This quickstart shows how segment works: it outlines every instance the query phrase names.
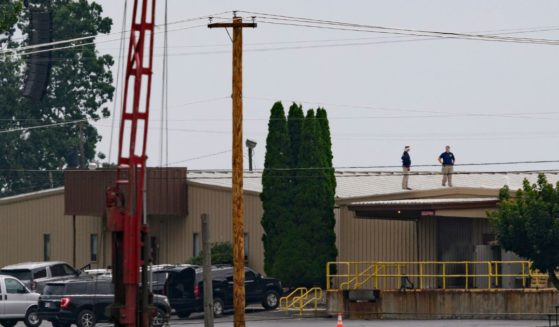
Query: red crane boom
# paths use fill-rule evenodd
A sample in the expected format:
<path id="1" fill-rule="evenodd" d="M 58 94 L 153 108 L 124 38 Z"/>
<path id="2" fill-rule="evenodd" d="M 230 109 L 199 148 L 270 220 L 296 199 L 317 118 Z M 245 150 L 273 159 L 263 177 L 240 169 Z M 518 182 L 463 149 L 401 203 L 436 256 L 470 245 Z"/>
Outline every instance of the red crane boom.
<path id="1" fill-rule="evenodd" d="M 123 105 L 120 126 L 118 159 L 116 171 L 116 185 L 108 189 L 106 194 L 108 215 L 108 227 L 112 234 L 112 270 L 115 289 L 115 303 L 110 309 L 110 315 L 116 326 L 150 326 L 151 316 L 147 296 L 139 297 L 140 268 L 147 257 L 142 251 L 143 242 L 147 233 L 147 223 L 142 221 L 144 180 L 146 168 L 146 152 L 153 57 L 154 24 L 155 12 L 155 0 L 134 0 L 132 22 L 126 67 L 126 74 Z M 145 280 L 141 287 L 147 287 Z"/>

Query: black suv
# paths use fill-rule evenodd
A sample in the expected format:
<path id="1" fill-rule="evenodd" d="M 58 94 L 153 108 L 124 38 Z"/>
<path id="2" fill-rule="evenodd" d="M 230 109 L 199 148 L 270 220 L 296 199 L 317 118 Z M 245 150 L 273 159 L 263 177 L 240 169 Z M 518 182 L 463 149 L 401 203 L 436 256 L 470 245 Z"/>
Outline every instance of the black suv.
<path id="1" fill-rule="evenodd" d="M 203 312 L 203 285 L 202 268 L 198 266 L 186 266 L 167 267 L 153 271 L 154 292 L 167 295 L 172 307 L 180 318 L 187 318 L 192 312 Z M 265 309 L 272 310 L 277 308 L 279 304 L 279 299 L 282 294 L 281 282 L 277 279 L 264 277 L 249 268 L 245 268 L 245 282 L 246 304 L 262 304 Z M 219 317 L 225 310 L 233 307 L 233 269 L 231 265 L 212 266 L 213 303 L 214 315 Z"/>
<path id="2" fill-rule="evenodd" d="M 39 309 L 38 314 L 41 319 L 50 321 L 54 327 L 68 327 L 72 324 L 75 324 L 79 327 L 93 327 L 98 322 L 106 322 L 110 320 L 105 313 L 107 307 L 114 302 L 114 289 L 111 279 L 105 278 L 87 280 L 80 279 L 49 283 L 45 287 L 43 295 L 39 299 Z M 153 322 L 153 327 L 160 327 L 167 323 L 171 312 L 171 308 L 166 297 L 161 295 L 154 295 L 154 304 L 156 311 Z"/>

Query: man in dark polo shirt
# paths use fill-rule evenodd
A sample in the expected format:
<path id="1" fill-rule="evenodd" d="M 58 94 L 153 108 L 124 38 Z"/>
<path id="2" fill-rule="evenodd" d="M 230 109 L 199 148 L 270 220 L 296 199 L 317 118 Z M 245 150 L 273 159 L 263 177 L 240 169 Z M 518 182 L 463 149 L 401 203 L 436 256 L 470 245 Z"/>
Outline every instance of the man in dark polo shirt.
<path id="1" fill-rule="evenodd" d="M 442 165 L 442 176 L 443 174 L 442 182 L 442 186 L 446 186 L 447 180 L 448 182 L 448 186 L 452 188 L 452 180 L 453 168 L 455 161 L 454 153 L 450 152 L 450 147 L 448 144 L 445 148 L 445 152 L 444 152 L 439 156 L 438 160 Z"/>
<path id="2" fill-rule="evenodd" d="M 402 161 L 403 172 L 402 185 L 402 189 L 411 190 L 408 185 L 409 175 L 411 167 L 411 159 L 409 154 L 410 146 L 406 145 L 402 157 L 401 156 Z"/>

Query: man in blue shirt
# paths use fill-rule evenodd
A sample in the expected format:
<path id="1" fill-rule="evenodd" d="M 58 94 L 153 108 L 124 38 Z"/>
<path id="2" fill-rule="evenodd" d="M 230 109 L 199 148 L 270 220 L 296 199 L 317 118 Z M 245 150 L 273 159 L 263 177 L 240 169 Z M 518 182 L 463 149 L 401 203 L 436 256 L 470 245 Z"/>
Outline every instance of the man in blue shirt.
<path id="1" fill-rule="evenodd" d="M 442 182 L 442 186 L 446 186 L 446 182 L 448 181 L 448 186 L 452 188 L 452 180 L 453 168 L 455 161 L 454 153 L 450 152 L 450 147 L 448 144 L 445 148 L 445 152 L 444 152 L 439 156 L 438 160 L 442 165 L 442 173 L 443 177 Z"/>
<path id="2" fill-rule="evenodd" d="M 405 146 L 405 148 L 403 154 L 401 158 L 402 160 L 403 174 L 402 185 L 402 189 L 410 190 L 412 189 L 408 187 L 408 182 L 411 165 L 411 158 L 409 154 L 410 146 Z"/>

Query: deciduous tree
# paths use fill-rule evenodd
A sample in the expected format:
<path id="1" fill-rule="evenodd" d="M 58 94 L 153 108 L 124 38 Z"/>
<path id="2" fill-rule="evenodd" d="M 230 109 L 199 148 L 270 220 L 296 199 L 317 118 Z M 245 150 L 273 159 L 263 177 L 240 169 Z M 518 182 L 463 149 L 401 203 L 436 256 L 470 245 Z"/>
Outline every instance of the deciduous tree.
<path id="1" fill-rule="evenodd" d="M 512 251 L 519 255 L 532 261 L 534 267 L 549 275 L 550 280 L 557 289 L 559 289 L 559 281 L 554 272 L 559 265 L 559 211 L 559 184 L 554 186 L 547 181 L 543 174 L 538 177 L 537 183 L 531 184 L 525 179 L 522 188 L 512 197 L 508 186 L 503 187 L 500 192 L 500 201 L 497 206 L 497 210 L 491 214 L 499 243 L 505 250 Z"/>
<path id="2" fill-rule="evenodd" d="M 114 90 L 111 69 L 114 60 L 108 55 L 99 55 L 95 45 L 90 39 L 73 43 L 77 46 L 72 48 L 52 51 L 51 60 L 51 72 L 46 93 L 41 101 L 35 102 L 22 97 L 21 90 L 25 76 L 25 54 L 21 57 L 10 57 L 0 62 L 0 70 L 3 74 L 0 80 L 0 130 L 15 130 L 12 132 L 0 134 L 0 168 L 6 173 L 0 174 L 0 197 L 62 185 L 62 170 L 76 153 L 80 142 L 80 126 L 74 121 L 89 120 L 82 123 L 84 134 L 84 159 L 86 163 L 94 159 L 96 154 L 96 145 L 101 138 L 96 129 L 89 121 L 109 116 L 107 104 L 112 98 Z M 51 0 L 32 1 L 32 5 L 50 6 L 53 24 L 52 39 L 56 41 L 86 36 L 93 36 L 110 32 L 112 20 L 102 15 L 102 7 L 94 1 L 80 0 Z M 18 29 L 28 36 L 28 15 L 24 10 L 20 16 Z M 18 47 L 28 44 L 28 40 L 17 42 L 11 38 L 11 32 L 7 41 L 10 47 Z"/>

